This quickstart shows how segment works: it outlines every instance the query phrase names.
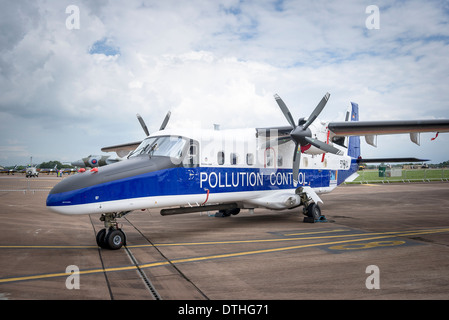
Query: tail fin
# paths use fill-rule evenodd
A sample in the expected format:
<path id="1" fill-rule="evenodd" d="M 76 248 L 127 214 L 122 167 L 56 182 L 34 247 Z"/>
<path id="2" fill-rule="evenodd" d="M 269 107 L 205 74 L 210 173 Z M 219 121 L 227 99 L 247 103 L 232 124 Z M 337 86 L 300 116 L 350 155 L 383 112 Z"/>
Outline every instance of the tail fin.
<path id="1" fill-rule="evenodd" d="M 348 150 L 348 156 L 352 157 L 353 158 L 359 158 L 361 154 L 360 147 L 360 137 L 358 136 L 351 136 L 349 137 Z M 355 103 L 351 102 L 352 111 L 351 114 L 350 121 L 359 121 L 359 108 L 357 103 Z"/>

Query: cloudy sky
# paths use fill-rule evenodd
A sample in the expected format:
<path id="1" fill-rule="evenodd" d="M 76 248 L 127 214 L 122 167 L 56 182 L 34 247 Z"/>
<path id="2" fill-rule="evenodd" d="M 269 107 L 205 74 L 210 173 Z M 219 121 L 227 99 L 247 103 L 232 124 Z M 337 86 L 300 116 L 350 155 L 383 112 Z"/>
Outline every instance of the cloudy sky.
<path id="1" fill-rule="evenodd" d="M 196 126 L 211 129 L 216 122 L 223 128 L 275 126 L 287 124 L 272 95 L 278 93 L 288 105 L 295 118 L 308 116 L 325 93 L 330 92 L 331 98 L 320 116 L 322 120 L 342 121 L 350 100 L 359 103 L 361 120 L 396 120 L 449 118 L 449 3 L 445 1 L 342 1 L 243 0 L 215 1 L 206 0 L 122 1 L 31 0 L 1 1 L 0 19 L 0 165 L 27 164 L 31 155 L 35 163 L 52 160 L 73 161 L 91 154 L 101 154 L 101 147 L 143 139 L 144 134 L 136 118 L 136 112 L 142 115 L 151 131 L 157 130 L 168 110 L 172 111 L 169 128 Z M 429 158 L 435 164 L 449 159 L 449 133 L 442 134 L 433 142 L 434 133 L 421 134 L 421 148 L 410 142 L 408 135 L 379 136 L 377 149 L 362 143 L 363 157 L 412 156 Z M 367 7 L 373 4 L 379 8 L 378 29 L 367 28 L 376 22 Z"/>

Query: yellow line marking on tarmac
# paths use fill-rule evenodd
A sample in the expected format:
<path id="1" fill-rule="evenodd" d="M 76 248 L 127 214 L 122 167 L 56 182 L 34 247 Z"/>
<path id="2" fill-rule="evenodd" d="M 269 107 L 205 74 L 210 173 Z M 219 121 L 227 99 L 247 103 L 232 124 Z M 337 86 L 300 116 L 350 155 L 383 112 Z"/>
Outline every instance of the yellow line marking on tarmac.
<path id="1" fill-rule="evenodd" d="M 138 245 L 129 245 L 128 248 L 138 248 L 158 246 L 162 247 L 165 246 L 184 246 L 205 245 L 228 244 L 254 243 L 277 242 L 304 240 L 316 240 L 334 238 L 359 237 L 380 235 L 403 236 L 403 233 L 411 234 L 417 232 L 421 234 L 440 232 L 449 232 L 449 228 L 444 229 L 430 229 L 418 230 L 398 231 L 367 233 L 346 234 L 342 235 L 335 235 L 311 237 L 278 238 L 270 239 L 239 240 L 217 241 L 202 242 L 168 243 L 162 243 Z M 0 245 L 0 249 L 97 249 L 99 246 L 75 246 L 77 245 L 69 246 L 35 245 Z M 351 231 L 349 230 L 338 229 L 334 230 L 294 234 L 289 235 L 302 235 L 323 233 L 330 232 Z"/>
<path id="2" fill-rule="evenodd" d="M 341 232 L 352 231 L 349 229 L 333 229 L 335 230 L 330 230 L 322 231 L 312 232 L 298 233 L 284 234 L 284 236 L 302 235 L 317 234 L 324 233 L 337 232 Z"/>
<path id="3" fill-rule="evenodd" d="M 199 257 L 175 259 L 170 261 L 147 263 L 136 266 L 116 267 L 96 269 L 87 270 L 83 270 L 79 272 L 80 275 L 87 274 L 91 274 L 107 272 L 136 270 L 138 268 L 142 269 L 181 263 L 195 262 L 225 258 L 238 257 L 256 254 L 269 253 L 293 250 L 297 249 L 324 246 L 366 241 L 371 240 L 390 238 L 394 236 L 410 236 L 437 233 L 448 232 L 449 228 L 445 229 L 439 229 L 416 231 L 407 231 L 392 233 L 393 232 L 377 233 L 382 235 L 371 237 L 358 239 L 344 240 L 330 242 L 306 244 L 284 247 L 247 251 L 223 254 L 219 254 Z M 74 273 L 51 273 L 49 274 L 33 275 L 0 279 L 0 283 L 7 283 L 30 280 L 35 280 L 69 276 Z"/>
<path id="4" fill-rule="evenodd" d="M 168 243 L 154 244 L 154 246 L 183 246 L 202 245 L 225 244 L 253 243 L 276 242 L 290 241 L 303 240 L 314 240 L 334 238 L 355 237 L 365 236 L 380 235 L 403 236 L 402 233 L 410 233 L 419 232 L 419 234 L 425 234 L 421 232 L 449 232 L 449 228 L 445 229 L 436 229 L 442 231 L 435 231 L 435 229 L 425 230 L 395 231 L 388 232 L 366 233 L 349 234 L 341 235 L 331 235 L 327 236 L 307 237 L 283 238 L 268 239 L 250 240 L 239 240 L 219 241 L 203 242 L 181 243 Z M 130 248 L 146 247 L 153 246 L 151 243 L 147 245 L 137 245 L 127 246 Z"/>
<path id="5" fill-rule="evenodd" d="M 47 278 L 65 277 L 75 274 L 73 273 L 50 273 L 52 274 L 33 275 L 20 277 L 0 279 L 0 283 L 4 283 L 21 281 L 32 280 L 46 279 Z M 98 269 L 84 270 L 76 273 L 82 275 L 87 274 L 91 274 L 107 272 L 120 271 L 135 270 L 138 268 L 135 266 L 128 266 L 126 267 L 118 267 L 112 268 Z"/>
<path id="6" fill-rule="evenodd" d="M 75 245 L 69 246 L 47 245 L 2 245 L 1 244 L 0 249 L 98 249 L 98 246 L 89 245 L 83 246 L 79 245 L 79 246 Z"/>
<path id="7" fill-rule="evenodd" d="M 393 241 L 391 240 L 386 240 L 386 241 L 364 242 L 360 243 L 348 244 L 344 244 L 328 247 L 328 249 L 333 250 L 362 250 L 366 249 L 379 247 L 396 246 L 406 244 L 406 241 L 398 240 Z"/>

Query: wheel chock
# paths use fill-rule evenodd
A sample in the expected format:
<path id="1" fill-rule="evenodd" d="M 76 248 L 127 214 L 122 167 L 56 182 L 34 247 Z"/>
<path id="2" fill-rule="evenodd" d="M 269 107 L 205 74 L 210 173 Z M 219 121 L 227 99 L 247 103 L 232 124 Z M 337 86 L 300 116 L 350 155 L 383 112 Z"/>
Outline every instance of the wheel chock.
<path id="1" fill-rule="evenodd" d="M 325 216 L 321 215 L 323 216 L 318 217 L 320 218 L 315 220 L 313 217 L 304 217 L 304 218 L 303 222 L 306 223 L 313 223 L 324 222 L 328 222 L 328 221 Z"/>

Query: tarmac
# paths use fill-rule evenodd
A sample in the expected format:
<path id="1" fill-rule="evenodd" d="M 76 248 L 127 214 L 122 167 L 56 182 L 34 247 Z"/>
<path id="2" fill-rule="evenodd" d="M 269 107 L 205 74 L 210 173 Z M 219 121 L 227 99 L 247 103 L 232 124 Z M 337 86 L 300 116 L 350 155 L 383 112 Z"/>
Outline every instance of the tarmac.
<path id="1" fill-rule="evenodd" d="M 161 216 L 158 210 L 136 211 L 119 220 L 127 237 L 127 245 L 116 251 L 97 248 L 95 235 L 104 226 L 97 215 L 66 216 L 53 213 L 46 209 L 45 202 L 49 190 L 62 179 L 51 175 L 28 179 L 19 174 L 0 177 L 0 299 L 15 300 L 262 300 L 346 299 L 353 300 L 420 299 L 449 299 L 449 183 L 444 182 L 366 185 L 342 185 L 330 194 L 323 195 L 321 209 L 328 222 L 304 223 L 301 209 L 274 211 L 258 209 L 252 214 L 246 209 L 236 216 L 224 218 L 214 217 L 214 212 Z"/>

